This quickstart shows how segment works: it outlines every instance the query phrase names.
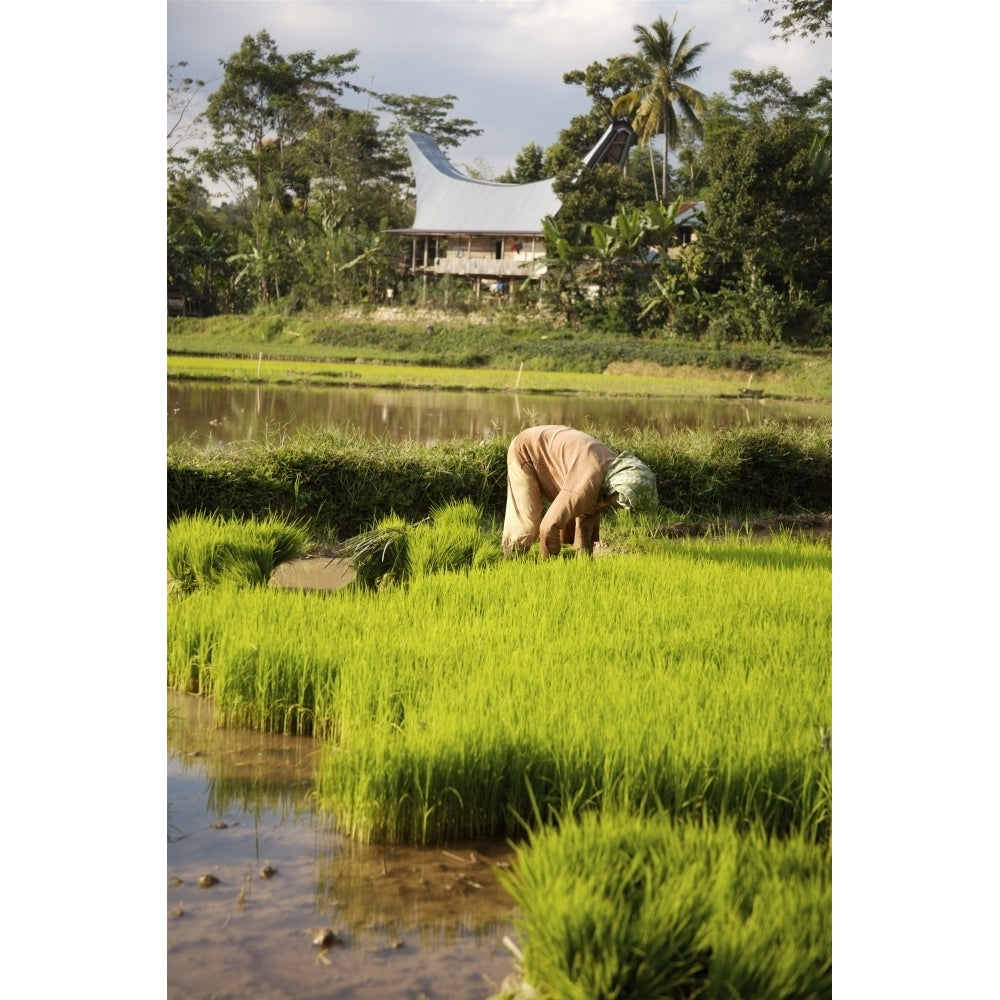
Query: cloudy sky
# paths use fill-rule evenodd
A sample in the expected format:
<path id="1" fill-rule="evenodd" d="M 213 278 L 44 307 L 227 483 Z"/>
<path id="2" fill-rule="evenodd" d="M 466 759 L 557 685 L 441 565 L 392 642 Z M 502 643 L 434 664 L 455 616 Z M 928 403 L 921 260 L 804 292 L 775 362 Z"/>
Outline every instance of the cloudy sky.
<path id="1" fill-rule="evenodd" d="M 495 175 L 513 165 L 514 157 L 531 140 L 546 149 L 574 116 L 589 108 L 583 88 L 562 83 L 564 73 L 635 49 L 633 25 L 677 17 L 675 29 L 679 37 L 692 28 L 692 43 L 709 42 L 700 62 L 701 73 L 694 83 L 703 93 L 726 92 L 732 70 L 780 67 L 798 91 L 810 88 L 820 76 L 832 77 L 831 41 L 770 41 L 771 28 L 759 22 L 763 3 L 746 0 L 694 0 L 667 2 L 652 0 L 309 0 L 170 0 L 167 5 L 168 66 L 188 61 L 183 74 L 208 81 L 205 95 L 218 85 L 222 71 L 219 61 L 237 52 L 243 37 L 266 28 L 282 54 L 311 50 L 321 57 L 359 49 L 353 82 L 379 92 L 436 97 L 451 94 L 457 97 L 452 116 L 474 120 L 484 133 L 448 153 L 453 162 L 470 165 L 486 160 Z M 362 107 L 362 97 L 344 97 L 346 105 Z"/>

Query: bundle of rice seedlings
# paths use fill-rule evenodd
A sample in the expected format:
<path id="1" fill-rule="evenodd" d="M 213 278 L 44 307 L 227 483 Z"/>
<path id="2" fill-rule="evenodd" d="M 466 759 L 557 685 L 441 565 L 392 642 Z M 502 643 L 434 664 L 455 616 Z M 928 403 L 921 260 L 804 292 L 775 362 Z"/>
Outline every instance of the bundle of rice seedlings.
<path id="1" fill-rule="evenodd" d="M 739 831 L 733 822 L 687 824 L 674 822 L 664 815 L 589 814 L 542 829 L 518 847 L 515 868 L 497 874 L 520 908 L 516 923 L 525 945 L 513 948 L 522 978 L 534 991 L 519 994 L 580 1000 L 609 1000 L 696 997 L 784 1000 L 828 1000 L 832 995 L 832 911 L 831 856 L 802 835 L 776 839 L 759 827 Z"/>
<path id="2" fill-rule="evenodd" d="M 408 547 L 410 528 L 405 519 L 393 514 L 378 522 L 372 530 L 346 540 L 336 548 L 334 556 L 348 560 L 356 574 L 354 585 L 363 589 L 378 590 L 405 581 L 410 575 Z"/>
<path id="3" fill-rule="evenodd" d="M 366 589 L 381 590 L 392 585 L 404 583 L 413 578 L 439 572 L 456 571 L 489 565 L 502 557 L 502 550 L 495 532 L 478 507 L 467 499 L 446 504 L 433 510 L 430 518 L 411 525 L 395 514 L 383 519 L 371 530 L 341 543 L 334 552 L 336 556 L 347 559 L 356 573 L 356 585 Z"/>

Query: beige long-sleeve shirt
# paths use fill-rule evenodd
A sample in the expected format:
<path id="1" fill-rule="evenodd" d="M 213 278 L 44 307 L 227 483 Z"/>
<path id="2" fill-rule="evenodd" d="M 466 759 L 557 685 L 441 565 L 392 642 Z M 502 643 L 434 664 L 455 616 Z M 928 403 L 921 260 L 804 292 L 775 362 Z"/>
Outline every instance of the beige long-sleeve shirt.
<path id="1" fill-rule="evenodd" d="M 516 436 L 513 443 L 514 454 L 522 469 L 533 472 L 539 483 L 541 494 L 550 504 L 542 519 L 539 530 L 540 550 L 542 558 L 559 553 L 561 540 L 570 541 L 574 539 L 577 546 L 589 553 L 598 537 L 601 511 L 608 506 L 602 492 L 607 471 L 617 456 L 615 452 L 588 434 L 562 425 L 544 425 L 527 429 Z"/>

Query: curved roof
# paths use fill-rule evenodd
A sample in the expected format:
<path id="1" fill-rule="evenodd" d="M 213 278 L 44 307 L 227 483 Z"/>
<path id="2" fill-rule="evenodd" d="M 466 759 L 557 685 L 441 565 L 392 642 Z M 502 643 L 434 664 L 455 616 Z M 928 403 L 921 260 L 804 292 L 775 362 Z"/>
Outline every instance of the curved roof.
<path id="1" fill-rule="evenodd" d="M 416 215 L 411 228 L 388 231 L 397 234 L 416 234 L 439 235 L 462 233 L 474 234 L 521 235 L 542 234 L 541 221 L 545 216 L 554 216 L 562 204 L 549 179 L 526 184 L 508 184 L 473 180 L 451 164 L 431 137 L 422 133 L 408 132 L 406 142 L 416 181 Z"/>

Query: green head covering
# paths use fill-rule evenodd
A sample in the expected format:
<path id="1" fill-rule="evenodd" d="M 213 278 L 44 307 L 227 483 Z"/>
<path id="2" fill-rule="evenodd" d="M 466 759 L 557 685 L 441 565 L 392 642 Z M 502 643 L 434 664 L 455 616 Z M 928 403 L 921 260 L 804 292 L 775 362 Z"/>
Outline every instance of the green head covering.
<path id="1" fill-rule="evenodd" d="M 658 504 L 658 500 L 655 477 L 652 471 L 633 454 L 627 452 L 619 455 L 609 468 L 605 478 L 605 491 L 609 493 L 618 493 L 627 509 L 641 513 L 653 510 Z"/>

